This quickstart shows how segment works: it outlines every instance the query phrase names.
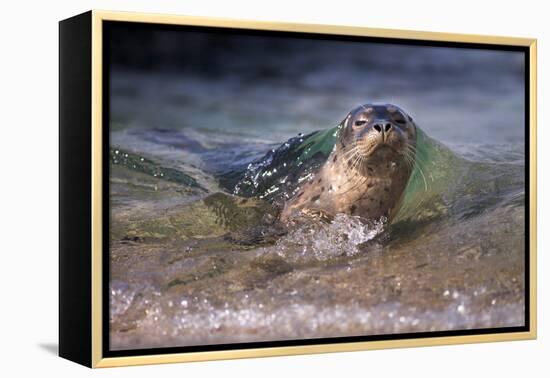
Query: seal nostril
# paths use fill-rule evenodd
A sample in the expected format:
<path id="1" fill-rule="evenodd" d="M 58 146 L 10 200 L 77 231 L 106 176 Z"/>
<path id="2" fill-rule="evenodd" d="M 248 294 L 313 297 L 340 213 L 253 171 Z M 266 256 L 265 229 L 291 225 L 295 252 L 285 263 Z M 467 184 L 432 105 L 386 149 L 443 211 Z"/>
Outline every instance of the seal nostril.
<path id="1" fill-rule="evenodd" d="M 376 124 L 373 126 L 376 131 L 381 132 L 382 130 L 380 125 L 378 124 Z"/>
<path id="2" fill-rule="evenodd" d="M 391 128 L 391 124 L 387 123 L 385 126 L 385 132 L 388 132 Z"/>

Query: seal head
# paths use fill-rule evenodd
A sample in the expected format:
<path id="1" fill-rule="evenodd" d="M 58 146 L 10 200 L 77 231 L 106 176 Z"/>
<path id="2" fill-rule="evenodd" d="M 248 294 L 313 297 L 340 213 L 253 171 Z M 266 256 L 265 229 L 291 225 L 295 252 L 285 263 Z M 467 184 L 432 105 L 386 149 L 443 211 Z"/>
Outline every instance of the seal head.
<path id="1" fill-rule="evenodd" d="M 319 213 L 328 218 L 340 213 L 359 216 L 368 219 L 390 218 L 397 209 L 415 162 L 416 140 L 416 127 L 412 118 L 405 111 L 393 104 L 365 104 L 351 111 L 339 125 L 337 143 L 325 163 L 316 175 L 298 190 L 294 196 L 285 204 L 280 216 L 281 220 L 286 220 L 294 214 L 304 213 L 309 214 Z"/>

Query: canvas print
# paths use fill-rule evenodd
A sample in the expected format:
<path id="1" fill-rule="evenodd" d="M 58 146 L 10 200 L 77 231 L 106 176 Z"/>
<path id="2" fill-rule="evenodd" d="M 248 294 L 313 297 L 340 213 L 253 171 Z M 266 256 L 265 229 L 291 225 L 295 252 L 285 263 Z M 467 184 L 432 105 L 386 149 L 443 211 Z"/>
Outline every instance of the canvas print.
<path id="1" fill-rule="evenodd" d="M 249 345 L 368 340 L 383 337 L 439 336 L 459 332 L 500 332 L 526 326 L 526 55 L 518 49 L 491 46 L 438 44 L 397 40 L 114 22 L 104 30 L 108 156 L 108 336 L 109 351 L 125 351 L 185 347 Z"/>

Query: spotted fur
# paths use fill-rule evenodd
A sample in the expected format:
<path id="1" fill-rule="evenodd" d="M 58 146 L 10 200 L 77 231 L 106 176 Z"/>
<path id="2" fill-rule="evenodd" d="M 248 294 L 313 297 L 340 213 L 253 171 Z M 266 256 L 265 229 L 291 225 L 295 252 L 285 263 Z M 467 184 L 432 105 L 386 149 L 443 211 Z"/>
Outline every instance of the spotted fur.
<path id="1" fill-rule="evenodd" d="M 367 104 L 354 109 L 340 124 L 338 140 L 333 151 L 317 174 L 301 188 L 299 194 L 287 201 L 279 217 L 284 221 L 297 214 L 322 212 L 330 218 L 339 213 L 359 216 L 366 219 L 378 219 L 383 216 L 390 218 L 396 211 L 412 170 L 415 156 L 416 140 L 416 127 L 411 117 L 395 105 L 387 104 Z M 376 206 L 369 205 L 376 200 Z M 325 190 L 326 182 L 329 189 Z"/>

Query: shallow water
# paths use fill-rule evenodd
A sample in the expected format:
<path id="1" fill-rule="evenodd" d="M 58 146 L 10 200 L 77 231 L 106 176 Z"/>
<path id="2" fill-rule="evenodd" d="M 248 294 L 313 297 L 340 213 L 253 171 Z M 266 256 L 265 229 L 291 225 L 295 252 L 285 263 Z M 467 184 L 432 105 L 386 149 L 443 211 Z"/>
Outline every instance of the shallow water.
<path id="1" fill-rule="evenodd" d="M 524 325 L 525 222 L 523 104 L 517 96 L 521 75 L 517 62 L 490 72 L 454 79 L 450 72 L 467 70 L 467 64 L 506 61 L 500 53 L 482 53 L 459 64 L 451 58 L 439 68 L 416 73 L 417 86 L 397 78 L 383 65 L 367 81 L 368 89 L 339 88 L 345 70 L 328 75 L 316 69 L 288 85 L 303 101 L 297 102 L 286 92 L 268 93 L 269 86 L 224 78 L 208 81 L 171 73 L 116 71 L 112 83 L 111 119 L 110 348 L 124 349 L 364 335 L 513 326 Z M 402 209 L 391 223 L 380 220 L 366 224 L 353 217 L 339 216 L 331 223 L 303 220 L 289 230 L 276 223 L 277 206 L 322 163 L 325 149 L 314 150 L 333 133 L 309 135 L 316 130 L 329 130 L 360 102 L 383 99 L 407 108 L 427 135 L 414 178 L 408 186 Z M 303 159 L 308 138 L 316 138 L 308 157 Z M 381 99 L 388 88 L 399 95 Z M 510 80 L 496 80 L 505 71 Z M 418 52 L 417 61 L 426 61 L 426 56 Z M 498 88 L 486 90 L 488 85 L 497 82 Z M 454 88 L 451 92 L 441 91 L 442 86 Z"/>

